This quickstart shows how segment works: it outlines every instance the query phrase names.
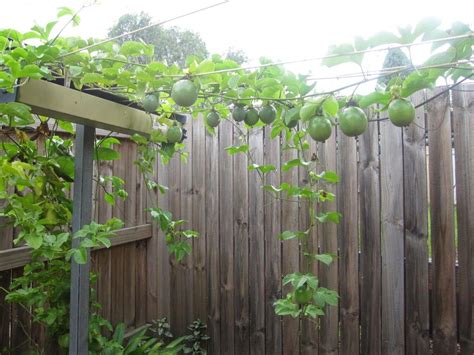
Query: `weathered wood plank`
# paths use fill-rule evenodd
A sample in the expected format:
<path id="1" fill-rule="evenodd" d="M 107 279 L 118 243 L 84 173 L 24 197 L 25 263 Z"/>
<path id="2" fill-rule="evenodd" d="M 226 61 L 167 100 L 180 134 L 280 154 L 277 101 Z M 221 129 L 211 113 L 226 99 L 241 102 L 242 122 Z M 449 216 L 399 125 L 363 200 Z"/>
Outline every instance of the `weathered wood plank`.
<path id="1" fill-rule="evenodd" d="M 425 112 L 423 106 L 416 110 L 416 116 L 415 123 L 404 129 L 403 138 L 404 203 L 405 231 L 405 313 L 405 328 L 405 353 L 414 354 L 429 354 L 429 300 L 428 277 L 428 251 L 427 247 L 428 239 L 428 213 L 425 130 Z M 425 100 L 425 94 L 421 92 L 410 98 L 415 106 Z"/>
<path id="2" fill-rule="evenodd" d="M 290 317 L 283 317 L 282 323 L 283 331 L 282 338 L 283 354 L 297 354 L 300 352 L 299 343 L 299 334 L 300 328 L 298 319 L 294 319 Z M 299 257 L 300 251 L 298 239 L 287 240 L 282 242 L 282 267 L 281 271 L 283 277 L 288 274 L 294 273 L 299 271 Z M 286 199 L 281 202 L 281 228 L 282 232 L 287 231 L 297 231 L 299 227 L 298 222 L 298 199 L 294 198 L 289 198 L 282 196 Z M 288 171 L 281 171 L 281 183 L 285 182 L 294 185 L 298 185 L 298 168 L 293 168 Z M 284 150 L 281 154 L 281 163 L 282 167 L 288 161 L 298 158 L 295 150 Z M 291 289 L 291 285 L 282 286 L 283 292 L 283 298 Z"/>
<path id="3" fill-rule="evenodd" d="M 31 261 L 31 249 L 28 247 L 19 247 L 0 251 L 0 271 L 10 270 L 16 268 L 21 267 L 27 264 Z M 131 243 L 145 239 L 151 238 L 151 225 L 147 224 L 140 226 L 132 227 L 121 229 L 115 232 L 117 236 L 110 238 L 112 248 L 122 245 Z M 101 246 L 94 249 L 93 251 L 106 249 L 105 247 Z"/>
<path id="4" fill-rule="evenodd" d="M 181 197 L 179 218 L 187 221 L 186 228 L 193 229 L 192 220 L 193 222 L 193 173 L 192 169 L 194 158 L 192 153 L 193 141 L 193 127 L 196 121 L 189 119 L 185 127 L 187 137 L 184 150 L 188 155 L 187 161 L 181 164 Z M 184 304 L 181 304 L 183 316 L 181 319 L 184 322 L 178 324 L 179 334 L 184 334 L 187 326 L 193 322 L 193 294 L 190 292 L 182 292 L 182 290 L 189 289 L 194 290 L 193 281 L 193 263 L 194 253 L 192 252 L 184 258 L 180 264 L 180 270 L 178 282 L 182 282 L 183 287 L 179 290 L 183 295 Z"/>
<path id="5" fill-rule="evenodd" d="M 247 160 L 246 154 L 236 154 L 233 159 L 233 223 L 234 245 L 234 278 L 235 288 L 234 297 L 235 321 L 234 354 L 249 354 L 249 256 L 248 213 L 249 194 Z M 240 133 L 234 128 L 233 145 L 240 145 L 246 143 L 247 136 L 240 138 Z"/>
<path id="6" fill-rule="evenodd" d="M 220 254 L 220 239 L 219 235 L 220 225 L 219 213 L 220 209 L 219 190 L 219 140 L 218 136 L 213 136 L 206 132 L 205 137 L 206 152 L 205 167 L 206 175 L 205 184 L 206 226 L 206 237 L 207 253 L 206 257 L 208 290 L 209 289 L 207 306 L 208 310 L 208 333 L 211 339 L 209 343 L 209 352 L 216 355 L 221 353 L 220 324 L 221 326 L 221 310 L 220 306 L 221 300 L 220 287 L 221 289 Z M 221 125 L 218 134 L 223 129 Z"/>
<path id="7" fill-rule="evenodd" d="M 380 169 L 381 198 L 382 276 L 382 353 L 403 354 L 405 350 L 404 341 L 404 237 L 403 200 L 403 181 L 402 130 L 387 120 L 380 122 L 380 136 L 381 164 Z"/>
<path id="8" fill-rule="evenodd" d="M 312 229 L 306 240 L 303 240 L 300 249 L 300 272 L 305 273 L 310 273 L 317 277 L 319 276 L 318 271 L 319 267 L 318 262 L 312 260 L 303 254 L 303 247 L 310 253 L 319 254 L 318 241 L 320 225 L 315 225 Z M 318 337 L 319 319 L 310 320 L 308 319 L 303 319 L 300 323 L 300 354 L 318 355 Z M 309 210 L 310 206 L 310 202 L 306 200 L 300 199 L 298 206 L 299 227 L 297 228 L 301 231 L 307 230 L 311 224 Z M 310 149 L 303 154 L 302 158 L 308 162 L 313 159 L 317 159 L 318 151 L 318 146 L 315 141 L 308 137 L 309 141 Z M 298 167 L 298 184 L 300 187 L 307 186 L 309 181 L 308 172 L 304 167 Z M 313 208 L 320 210 L 315 202 Z"/>
<path id="9" fill-rule="evenodd" d="M 427 106 L 427 119 L 429 154 L 429 169 L 431 220 L 431 234 L 433 273 L 432 307 L 433 311 L 432 327 L 433 331 L 433 348 L 434 354 L 456 354 L 457 339 L 456 332 L 455 255 L 453 207 L 453 186 L 451 129 L 449 99 L 449 92 L 430 102 Z M 437 88 L 430 94 L 435 95 L 444 88 Z"/>
<path id="10" fill-rule="evenodd" d="M 49 117 L 57 118 L 97 128 L 105 129 L 117 132 L 131 134 L 135 133 L 144 134 L 149 134 L 152 128 L 152 123 L 149 116 L 146 112 L 91 95 L 42 80 L 30 80 L 18 90 L 17 101 L 23 103 L 32 107 L 32 112 Z"/>
<path id="11" fill-rule="evenodd" d="M 360 279 L 361 301 L 360 315 L 361 321 L 361 336 L 360 353 L 365 354 L 381 354 L 381 348 L 381 259 L 380 254 L 381 250 L 380 229 L 380 172 L 379 149 L 379 130 L 378 123 L 369 123 L 367 130 L 359 139 L 359 155 L 360 159 L 359 168 L 360 204 L 360 235 L 361 246 L 359 278 Z M 376 116 L 369 113 L 369 119 Z"/>
<path id="12" fill-rule="evenodd" d="M 458 314 L 459 320 L 459 340 L 462 354 L 468 355 L 474 353 L 474 224 L 470 219 L 474 214 L 474 118 L 473 113 L 474 97 L 473 92 L 474 84 L 462 86 L 459 91 L 453 91 L 453 116 L 456 178 L 456 201 L 458 240 L 458 255 L 459 265 L 458 272 L 459 294 Z"/>
<path id="13" fill-rule="evenodd" d="M 148 273 L 147 286 L 148 290 L 147 305 L 147 321 L 154 319 L 165 317 L 171 320 L 171 275 L 170 258 L 164 233 L 160 231 L 158 223 L 154 221 L 153 226 L 153 237 L 149 242 L 147 248 L 147 265 Z M 159 207 L 165 210 L 170 210 L 170 196 L 174 193 L 171 189 L 164 194 L 160 194 L 158 190 L 150 192 L 147 196 L 147 207 Z M 157 174 L 153 177 L 162 185 L 171 187 L 169 177 L 170 166 L 164 164 L 159 157 L 156 165 Z M 156 272 L 156 275 L 150 274 Z"/>
<path id="14" fill-rule="evenodd" d="M 185 292 L 182 291 L 188 288 L 183 284 L 182 271 L 182 267 L 173 254 L 170 257 L 171 272 L 170 285 L 170 295 L 171 299 L 170 306 L 173 311 L 170 313 L 170 323 L 175 334 L 184 330 L 186 326 L 184 318 Z M 169 164 L 169 207 L 174 219 L 181 219 L 180 213 L 181 209 L 181 195 L 183 192 L 181 182 L 181 165 L 180 157 L 175 155 L 171 160 Z"/>
<path id="15" fill-rule="evenodd" d="M 281 215 L 281 202 L 268 193 L 264 194 L 264 224 L 265 246 L 265 326 L 266 330 L 265 347 L 266 354 L 272 355 L 282 354 L 282 331 L 281 318 L 275 315 L 273 303 L 282 296 L 281 283 L 282 266 L 281 265 L 281 241 L 277 238 L 281 231 L 280 221 Z M 280 186 L 280 141 L 276 138 L 271 140 L 271 127 L 266 127 L 264 133 L 264 165 L 274 165 L 278 171 L 267 174 L 265 178 L 265 184 L 270 184 L 276 186 Z"/>
<path id="16" fill-rule="evenodd" d="M 338 212 L 342 213 L 342 218 L 338 228 L 338 239 L 340 244 L 339 269 L 340 311 L 340 320 L 341 324 L 340 335 L 340 352 L 343 354 L 355 354 L 359 352 L 359 301 L 358 272 L 358 208 L 356 139 L 340 134 L 338 137 L 337 171 L 340 172 L 340 182 L 337 189 Z"/>
<path id="17" fill-rule="evenodd" d="M 339 311 L 338 306 L 334 307 L 326 307 L 325 316 L 320 318 L 320 330 L 319 353 L 326 355 L 334 355 L 338 353 L 339 343 L 338 337 L 339 333 Z M 320 242 L 320 252 L 338 255 L 338 248 L 337 225 L 333 223 L 324 223 L 320 229 L 321 233 L 319 238 Z M 320 144 L 319 155 L 322 170 L 337 172 L 336 155 L 336 131 L 332 135 L 324 144 Z M 325 287 L 332 290 L 338 290 L 338 261 L 336 260 L 329 266 L 321 266 L 319 271 L 321 286 Z M 337 211 L 336 201 L 322 203 L 321 212 Z M 327 187 L 328 192 L 336 194 L 336 186 L 332 185 Z"/>
<path id="18" fill-rule="evenodd" d="M 10 270 L 2 271 L 0 268 L 0 353 L 7 352 L 10 347 L 11 309 L 11 304 L 5 301 L 6 294 L 3 289 L 9 290 L 12 275 Z M 6 220 L 0 217 L 0 251 L 11 248 L 13 239 L 13 228 L 5 224 Z M 4 209 L 4 201 L 0 199 L 0 210 Z M 0 262 L 4 259 L 0 256 Z"/>
<path id="19" fill-rule="evenodd" d="M 206 156 L 205 133 L 205 127 L 203 121 L 198 121 L 193 124 L 192 158 L 193 191 L 192 200 L 192 222 L 191 227 L 201 235 L 193 241 L 193 277 L 194 281 L 193 302 L 194 318 L 198 318 L 205 322 L 208 314 L 208 290 L 206 273 L 208 269 L 206 263 L 206 179 L 207 172 L 205 164 Z"/>
<path id="20" fill-rule="evenodd" d="M 249 201 L 248 205 L 249 229 L 249 297 L 250 319 L 250 354 L 265 354 L 265 268 L 264 211 L 264 193 L 262 189 L 263 181 L 255 170 L 249 172 L 248 177 Z M 263 165 L 263 129 L 249 132 L 249 144 L 254 161 L 258 164 Z"/>
<path id="21" fill-rule="evenodd" d="M 219 214 L 220 222 L 220 254 L 221 286 L 221 353 L 226 354 L 234 354 L 234 341 L 235 337 L 234 330 L 234 294 L 235 284 L 234 275 L 233 222 L 233 205 L 234 199 L 232 185 L 233 187 L 233 176 L 232 172 L 233 164 L 233 158 L 228 155 L 225 148 L 233 145 L 233 130 L 229 121 L 223 121 L 220 126 L 219 139 L 219 180 L 220 202 Z"/>

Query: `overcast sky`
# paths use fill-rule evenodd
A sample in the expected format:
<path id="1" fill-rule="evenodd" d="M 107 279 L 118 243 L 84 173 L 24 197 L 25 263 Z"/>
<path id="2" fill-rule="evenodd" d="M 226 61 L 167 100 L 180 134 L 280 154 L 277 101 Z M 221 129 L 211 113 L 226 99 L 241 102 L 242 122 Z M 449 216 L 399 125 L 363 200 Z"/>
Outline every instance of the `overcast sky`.
<path id="1" fill-rule="evenodd" d="M 395 31 L 398 25 L 416 24 L 420 19 L 429 16 L 435 16 L 440 18 L 446 26 L 457 20 L 472 24 L 474 9 L 474 0 L 435 1 L 419 0 L 376 1 L 372 0 L 338 1 L 282 0 L 231 0 L 224 5 L 175 21 L 169 24 L 198 32 L 207 44 L 210 53 L 224 53 L 229 46 L 245 51 L 252 62 L 263 56 L 278 60 L 288 60 L 320 56 L 325 54 L 329 45 L 350 41 L 355 35 L 368 36 L 382 30 Z M 211 0 L 98 0 L 96 4 L 84 10 L 81 15 L 81 25 L 77 28 L 70 28 L 65 34 L 78 34 L 84 37 L 104 37 L 111 26 L 122 14 L 129 13 L 147 12 L 157 21 L 162 21 L 187 12 L 219 2 Z M 9 2 L 0 12 L 0 28 L 12 27 L 26 32 L 34 23 L 43 24 L 55 18 L 58 6 L 66 6 L 76 9 L 85 3 L 91 3 L 91 0 L 17 0 Z M 293 65 L 290 70 L 305 73 L 311 72 L 317 75 L 332 74 L 336 71 L 320 71 L 318 62 Z M 374 54 L 368 60 L 367 67 L 378 66 L 384 54 Z M 337 71 L 358 71 L 357 67 L 337 68 Z"/>

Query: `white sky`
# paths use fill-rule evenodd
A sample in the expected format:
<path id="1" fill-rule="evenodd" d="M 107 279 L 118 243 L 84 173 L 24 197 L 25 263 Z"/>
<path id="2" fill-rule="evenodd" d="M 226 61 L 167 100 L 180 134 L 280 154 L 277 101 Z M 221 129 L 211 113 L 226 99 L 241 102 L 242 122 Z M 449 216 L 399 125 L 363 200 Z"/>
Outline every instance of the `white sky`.
<path id="1" fill-rule="evenodd" d="M 207 44 L 210 53 L 224 53 L 229 46 L 244 50 L 252 62 L 263 56 L 276 60 L 288 60 L 315 57 L 326 54 L 329 45 L 351 41 L 354 36 L 359 35 L 366 37 L 382 30 L 395 31 L 397 26 L 410 24 L 414 25 L 421 19 L 428 16 L 440 17 L 446 27 L 456 20 L 472 24 L 474 9 L 474 0 L 435 1 L 417 0 L 378 1 L 368 0 L 336 1 L 285 0 L 231 0 L 227 4 L 175 21 L 169 24 L 198 32 Z M 84 37 L 104 37 L 111 26 L 122 14 L 129 13 L 147 12 L 158 22 L 220 1 L 218 0 L 151 0 L 98 0 L 96 4 L 84 10 L 81 15 L 81 25 L 77 28 L 70 28 L 65 34 L 78 34 Z M 0 27 L 11 27 L 24 31 L 28 30 L 33 23 L 43 24 L 55 18 L 58 6 L 67 6 L 75 9 L 93 0 L 14 0 L 0 10 Z M 357 67 L 340 67 L 331 71 L 321 69 L 317 62 L 289 66 L 292 71 L 325 76 L 340 72 L 357 72 Z M 374 62 L 378 68 L 383 57 L 382 53 L 371 57 L 367 69 L 374 69 Z"/>

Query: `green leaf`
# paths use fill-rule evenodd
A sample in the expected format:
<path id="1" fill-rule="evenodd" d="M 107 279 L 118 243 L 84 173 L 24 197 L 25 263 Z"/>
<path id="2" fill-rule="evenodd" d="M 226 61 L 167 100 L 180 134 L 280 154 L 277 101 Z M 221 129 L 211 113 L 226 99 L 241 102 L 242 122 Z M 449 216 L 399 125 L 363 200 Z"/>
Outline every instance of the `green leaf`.
<path id="1" fill-rule="evenodd" d="M 87 262 L 87 252 L 85 248 L 83 247 L 79 247 L 81 248 L 74 249 L 73 257 L 75 262 L 78 264 L 86 264 Z"/>
<path id="2" fill-rule="evenodd" d="M 330 254 L 316 254 L 315 257 L 315 259 L 329 266 L 333 261 L 333 256 Z"/>
<path id="3" fill-rule="evenodd" d="M 335 172 L 331 171 L 325 171 L 318 175 L 317 175 L 319 178 L 325 180 L 326 182 L 334 184 L 339 182 L 340 178 L 339 177 Z"/>
<path id="4" fill-rule="evenodd" d="M 94 159 L 100 161 L 120 160 L 120 153 L 110 148 L 102 147 L 100 147 L 95 150 L 94 155 Z"/>
<path id="5" fill-rule="evenodd" d="M 82 84 L 99 83 L 103 82 L 103 77 L 101 74 L 97 73 L 86 73 L 81 80 L 81 82 Z"/>
<path id="6" fill-rule="evenodd" d="M 377 33 L 370 37 L 367 41 L 368 42 L 370 47 L 376 47 L 382 45 L 390 44 L 395 43 L 399 43 L 400 39 L 397 36 L 390 32 L 384 31 Z"/>
<path id="7" fill-rule="evenodd" d="M 386 92 L 375 91 L 367 95 L 363 96 L 358 100 L 358 104 L 361 108 L 365 108 L 371 105 L 378 103 L 383 105 L 383 106 L 387 105 L 390 101 L 392 95 L 388 92 Z"/>
<path id="8" fill-rule="evenodd" d="M 277 170 L 275 169 L 277 168 L 273 165 L 259 165 L 254 163 L 254 164 L 249 165 L 248 168 L 249 171 L 257 170 L 265 174 L 269 172 Z"/>
<path id="9" fill-rule="evenodd" d="M 340 222 L 341 214 L 333 211 L 334 212 L 326 212 L 316 216 L 316 218 L 319 222 L 324 223 L 329 221 L 337 224 Z"/>
<path id="10" fill-rule="evenodd" d="M 288 315 L 294 318 L 298 318 L 302 311 L 299 307 L 299 305 L 291 301 L 291 296 L 289 295 L 286 299 L 282 299 L 278 300 L 274 303 L 275 311 L 276 314 L 282 316 L 286 316 Z"/>
<path id="11" fill-rule="evenodd" d="M 146 45 L 140 42 L 134 41 L 128 41 L 123 43 L 120 49 L 120 54 L 127 56 L 136 56 L 145 55 Z"/>
<path id="12" fill-rule="evenodd" d="M 199 64 L 196 69 L 196 73 L 205 73 L 210 72 L 215 70 L 215 63 L 210 60 L 208 60 L 206 59 Z"/>
<path id="13" fill-rule="evenodd" d="M 323 111 L 327 116 L 331 116 L 332 117 L 336 115 L 339 109 L 339 105 L 337 100 L 336 99 L 333 95 L 331 95 L 324 100 L 322 105 Z"/>
<path id="14" fill-rule="evenodd" d="M 323 310 L 315 305 L 311 304 L 305 306 L 303 313 L 305 316 L 313 318 L 317 318 L 319 316 L 324 316 L 325 314 Z"/>
<path id="15" fill-rule="evenodd" d="M 282 240 L 287 240 L 297 238 L 303 238 L 307 236 L 308 234 L 307 232 L 297 231 L 285 231 L 279 235 L 278 238 L 280 238 Z"/>
<path id="16" fill-rule="evenodd" d="M 249 148 L 247 144 L 243 144 L 245 145 L 237 146 L 232 146 L 225 148 L 229 155 L 234 155 L 238 153 L 247 153 Z"/>
<path id="17" fill-rule="evenodd" d="M 441 23 L 440 19 L 433 17 L 429 17 L 421 20 L 416 26 L 413 34 L 415 38 L 416 38 L 422 34 L 424 34 L 428 32 L 431 32 L 438 27 Z"/>
<path id="18" fill-rule="evenodd" d="M 284 173 L 285 172 L 293 168 L 300 166 L 307 166 L 311 163 L 303 161 L 299 158 L 286 162 L 286 163 L 282 165 L 281 169 Z"/>
<path id="19" fill-rule="evenodd" d="M 72 123 L 67 121 L 59 120 L 59 119 L 55 121 L 58 123 L 59 128 L 68 133 L 73 134 L 74 134 L 74 128 Z"/>

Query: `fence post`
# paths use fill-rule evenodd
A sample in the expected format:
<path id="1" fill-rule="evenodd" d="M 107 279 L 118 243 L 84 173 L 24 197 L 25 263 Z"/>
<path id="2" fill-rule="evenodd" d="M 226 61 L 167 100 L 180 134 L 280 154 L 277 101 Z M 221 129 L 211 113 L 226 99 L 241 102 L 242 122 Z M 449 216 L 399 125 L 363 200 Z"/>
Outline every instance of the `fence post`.
<path id="1" fill-rule="evenodd" d="M 95 128 L 81 125 L 77 125 L 77 130 L 75 144 L 75 159 L 73 209 L 73 222 L 72 229 L 73 233 L 79 230 L 85 225 L 91 223 L 92 207 L 92 187 L 93 165 L 93 154 L 95 134 Z M 72 257 L 71 262 L 71 279 L 70 312 L 69 355 L 77 354 L 82 355 L 88 354 L 88 327 L 89 305 L 89 281 L 90 259 L 90 253 L 88 250 L 86 264 L 77 264 Z M 78 247 L 80 243 L 80 239 L 73 239 L 72 247 Z"/>

